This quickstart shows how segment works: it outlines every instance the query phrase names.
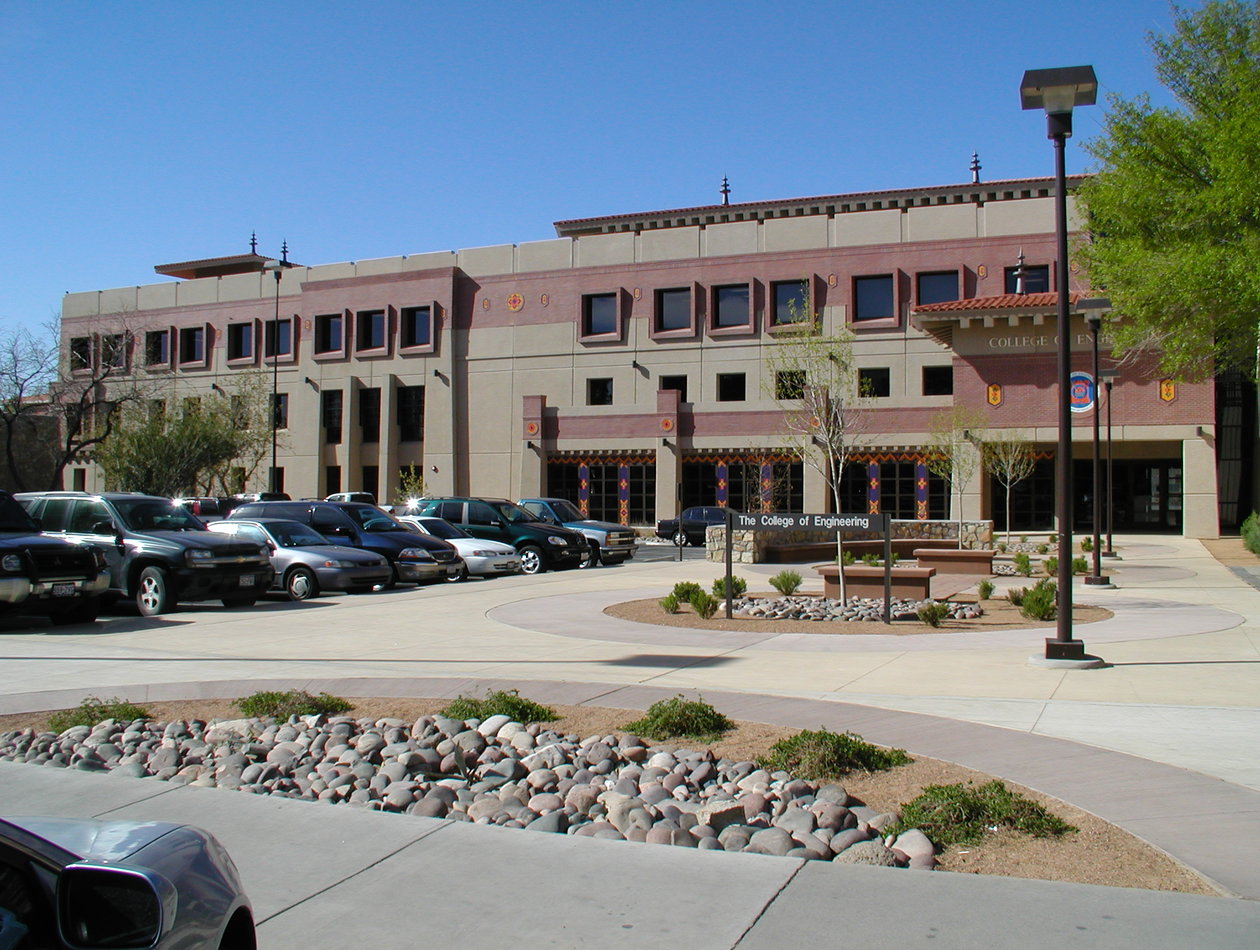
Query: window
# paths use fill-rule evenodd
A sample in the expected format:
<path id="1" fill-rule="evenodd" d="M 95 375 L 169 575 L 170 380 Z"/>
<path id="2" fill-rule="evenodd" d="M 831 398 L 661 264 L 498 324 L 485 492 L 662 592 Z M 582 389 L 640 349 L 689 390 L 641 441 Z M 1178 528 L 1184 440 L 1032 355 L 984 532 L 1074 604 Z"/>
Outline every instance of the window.
<path id="1" fill-rule="evenodd" d="M 324 390 L 321 394 L 321 418 L 326 444 L 340 444 L 342 440 L 343 396 L 342 390 Z"/>
<path id="2" fill-rule="evenodd" d="M 254 355 L 254 323 L 229 324 L 227 331 L 227 360 L 242 360 L 251 359 Z"/>
<path id="3" fill-rule="evenodd" d="M 613 335 L 619 332 L 616 293 L 583 295 L 583 315 L 582 332 L 583 336 Z"/>
<path id="4" fill-rule="evenodd" d="M 126 336 L 122 333 L 103 336 L 101 354 L 103 366 L 111 368 L 125 368 L 127 355 Z"/>
<path id="5" fill-rule="evenodd" d="M 592 406 L 601 405 L 611 405 L 613 401 L 613 380 L 609 378 L 593 378 L 587 380 L 587 404 Z"/>
<path id="6" fill-rule="evenodd" d="M 273 393 L 273 424 L 275 429 L 288 429 L 288 393 Z"/>
<path id="7" fill-rule="evenodd" d="M 772 284 L 772 292 L 774 303 L 773 324 L 777 326 L 808 322 L 812 316 L 809 306 L 808 281 L 780 281 Z"/>
<path id="8" fill-rule="evenodd" d="M 425 390 L 423 386 L 400 386 L 397 391 L 397 414 L 400 440 L 404 442 L 416 442 L 423 440 L 424 402 Z"/>
<path id="9" fill-rule="evenodd" d="M 326 314 L 315 317 L 315 331 L 314 350 L 315 354 L 338 353 L 343 352 L 343 314 Z"/>
<path id="10" fill-rule="evenodd" d="M 750 325 L 750 303 L 749 286 L 745 284 L 715 287 L 713 292 L 714 308 L 713 324 L 714 328 L 745 327 Z"/>
<path id="11" fill-rule="evenodd" d="M 356 351 L 377 350 L 384 349 L 386 342 L 386 317 L 384 309 L 383 310 L 361 311 L 356 314 Z"/>
<path id="12" fill-rule="evenodd" d="M 325 467 L 325 494 L 334 494 L 341 491 L 341 467 L 338 465 L 329 465 Z"/>
<path id="13" fill-rule="evenodd" d="M 890 368 L 867 368 L 858 370 L 858 384 L 859 394 L 866 397 L 883 398 L 889 397 L 891 392 L 890 373 Z"/>
<path id="14" fill-rule="evenodd" d="M 405 348 L 430 346 L 432 339 L 431 307 L 426 306 L 403 308 L 400 313 L 400 325 L 401 347 Z"/>
<path id="15" fill-rule="evenodd" d="M 745 400 L 746 385 L 744 373 L 718 373 L 717 378 L 717 402 L 741 402 Z"/>
<path id="16" fill-rule="evenodd" d="M 269 485 L 271 491 L 280 492 L 284 492 L 285 472 L 284 466 L 276 468 L 269 468 Z"/>
<path id="17" fill-rule="evenodd" d="M 884 275 L 854 278 L 854 312 L 853 319 L 857 321 L 894 318 L 894 288 L 892 275 Z"/>
<path id="18" fill-rule="evenodd" d="M 69 354 L 71 371 L 78 371 L 89 370 L 93 367 L 92 352 L 92 341 L 90 337 L 77 337 L 71 339 Z"/>
<path id="19" fill-rule="evenodd" d="M 1049 265 L 1040 265 L 1034 266 L 1022 265 L 1023 287 L 1021 292 L 1019 285 L 1019 274 L 1021 267 L 1005 267 L 1004 292 L 1009 294 L 1020 293 L 1039 293 L 1050 292 L 1050 282 Z"/>
<path id="20" fill-rule="evenodd" d="M 661 376 L 659 382 L 659 389 L 664 390 L 675 390 L 679 392 L 679 398 L 680 402 L 687 402 L 687 375 L 671 375 L 669 376 Z"/>
<path id="21" fill-rule="evenodd" d="M 947 302 L 959 299 L 959 284 L 957 271 L 921 273 L 917 275 L 917 283 L 916 300 L 919 305 Z"/>
<path id="22" fill-rule="evenodd" d="M 170 348 L 170 330 L 165 330 L 147 331 L 145 341 L 145 361 L 147 366 L 164 365 L 169 365 L 171 353 Z"/>
<path id="23" fill-rule="evenodd" d="M 380 388 L 363 388 L 359 394 L 359 422 L 361 430 L 361 441 L 365 443 L 379 443 L 380 423 L 381 393 Z"/>
<path id="24" fill-rule="evenodd" d="M 655 327 L 657 332 L 686 331 L 693 329 L 692 310 L 692 297 L 690 288 L 660 290 L 656 291 L 656 318 Z"/>
<path id="25" fill-rule="evenodd" d="M 953 394 L 953 365 L 944 366 L 923 366 L 922 371 L 922 393 L 926 396 L 940 396 Z"/>
<path id="26" fill-rule="evenodd" d="M 369 493 L 375 497 L 379 497 L 379 466 L 373 465 L 366 465 L 362 467 L 362 482 L 360 490 Z"/>
<path id="27" fill-rule="evenodd" d="M 205 327 L 190 327 L 179 330 L 179 362 L 185 364 L 205 362 Z"/>
<path id="28" fill-rule="evenodd" d="M 273 319 L 266 322 L 264 337 L 264 356 L 268 358 L 288 356 L 292 355 L 292 340 L 293 324 L 291 320 L 282 318 L 279 322 Z"/>
<path id="29" fill-rule="evenodd" d="M 791 400 L 803 398 L 807 379 L 805 370 L 782 370 L 775 373 L 775 399 L 780 400 Z"/>

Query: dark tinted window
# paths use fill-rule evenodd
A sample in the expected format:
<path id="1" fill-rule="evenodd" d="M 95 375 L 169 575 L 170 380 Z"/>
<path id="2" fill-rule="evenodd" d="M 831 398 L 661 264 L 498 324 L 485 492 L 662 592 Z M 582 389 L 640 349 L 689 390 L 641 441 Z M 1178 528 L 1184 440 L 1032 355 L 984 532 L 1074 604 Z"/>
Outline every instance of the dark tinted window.
<path id="1" fill-rule="evenodd" d="M 864 320 L 890 318 L 894 316 L 893 278 L 890 274 L 885 276 L 859 277 L 854 279 L 854 320 Z"/>
<path id="2" fill-rule="evenodd" d="M 583 298 L 583 334 L 588 336 L 614 334 L 617 330 L 617 300 L 615 292 L 607 294 L 589 295 Z"/>
<path id="3" fill-rule="evenodd" d="M 39 530 L 32 518 L 12 496 L 7 493 L 0 493 L 0 530 L 7 531 L 26 531 L 35 532 Z"/>
<path id="4" fill-rule="evenodd" d="M 783 325 L 806 321 L 810 316 L 808 305 L 808 283 L 804 281 L 775 282 L 772 286 L 774 302 L 774 324 Z"/>
<path id="5" fill-rule="evenodd" d="M 657 291 L 657 319 L 656 328 L 658 332 L 665 331 L 691 329 L 691 291 L 687 289 L 669 289 Z"/>
<path id="6" fill-rule="evenodd" d="M 728 327 L 747 326 L 750 322 L 749 288 L 747 284 L 720 286 L 714 289 L 714 314 L 713 327 Z"/>
<path id="7" fill-rule="evenodd" d="M 918 304 L 923 305 L 957 300 L 959 296 L 958 275 L 957 271 L 922 273 L 917 276 L 917 290 L 916 299 Z"/>

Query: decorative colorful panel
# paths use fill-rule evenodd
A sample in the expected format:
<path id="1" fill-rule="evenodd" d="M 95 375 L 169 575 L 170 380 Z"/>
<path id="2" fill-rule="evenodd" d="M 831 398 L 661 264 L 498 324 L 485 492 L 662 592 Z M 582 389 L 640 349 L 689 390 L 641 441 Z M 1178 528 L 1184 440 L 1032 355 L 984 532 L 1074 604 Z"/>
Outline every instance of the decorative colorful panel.
<path id="1" fill-rule="evenodd" d="M 584 462 L 579 465 L 579 495 L 578 506 L 584 518 L 589 516 L 590 490 L 590 465 Z"/>
<path id="2" fill-rule="evenodd" d="M 760 467 L 760 500 L 763 513 L 770 513 L 773 509 L 774 468 L 773 464 L 769 462 L 763 462 Z"/>
<path id="3" fill-rule="evenodd" d="M 630 481 L 630 470 L 628 465 L 622 464 L 618 466 L 618 523 L 625 525 L 629 525 Z"/>
<path id="4" fill-rule="evenodd" d="M 880 477 L 879 464 L 871 461 L 868 465 L 868 512 L 877 515 L 880 511 Z"/>
<path id="5" fill-rule="evenodd" d="M 917 520 L 927 520 L 929 513 L 928 486 L 928 470 L 924 461 L 916 461 L 915 466 L 915 511 Z"/>
<path id="6" fill-rule="evenodd" d="M 715 472 L 717 481 L 716 488 L 716 502 L 718 506 L 725 507 L 728 505 L 729 495 L 729 465 L 727 461 L 723 460 L 716 465 Z"/>

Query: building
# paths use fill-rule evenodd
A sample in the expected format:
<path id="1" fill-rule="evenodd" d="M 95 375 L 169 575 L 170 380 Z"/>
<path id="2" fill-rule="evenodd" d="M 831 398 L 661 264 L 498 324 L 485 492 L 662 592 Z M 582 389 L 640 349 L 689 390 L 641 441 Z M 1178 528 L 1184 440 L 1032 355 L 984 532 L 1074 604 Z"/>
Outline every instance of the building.
<path id="1" fill-rule="evenodd" d="M 948 487 L 928 472 L 923 450 L 934 415 L 957 404 L 977 408 L 990 431 L 1018 430 L 1035 442 L 1042 461 L 1034 475 L 1011 492 L 1016 530 L 1051 530 L 1056 429 L 1053 180 L 1046 178 L 710 206 L 558 222 L 553 240 L 283 269 L 277 279 L 257 253 L 159 266 L 166 283 L 66 295 L 62 315 L 63 342 L 73 366 L 104 358 L 125 361 L 128 373 L 168 385 L 172 400 L 230 388 L 241 373 L 274 373 L 280 426 L 277 481 L 296 498 L 359 489 L 390 499 L 409 466 L 422 469 L 426 492 L 516 497 L 544 493 L 571 497 L 595 516 L 642 526 L 698 503 L 825 512 L 831 508 L 823 478 L 784 450 L 783 413 L 763 358 L 780 330 L 813 309 L 828 332 L 847 327 L 876 422 L 863 456 L 846 471 L 844 503 L 919 519 L 953 518 Z M 1111 392 L 1116 530 L 1164 530 L 1211 538 L 1250 509 L 1252 415 L 1229 416 L 1230 439 L 1219 438 L 1217 385 L 1162 380 L 1151 366 L 1124 365 Z M 1078 520 L 1088 516 L 1092 420 L 1088 411 L 1074 417 Z M 976 477 L 962 501 L 963 517 L 1005 519 L 1003 490 L 989 477 Z M 1079 315 L 1073 317 L 1074 369 L 1090 369 L 1089 337 Z M 76 486 L 98 487 L 98 473 L 85 464 L 72 474 Z M 1249 448 L 1222 458 L 1225 442 Z M 247 487 L 267 487 L 265 470 Z"/>

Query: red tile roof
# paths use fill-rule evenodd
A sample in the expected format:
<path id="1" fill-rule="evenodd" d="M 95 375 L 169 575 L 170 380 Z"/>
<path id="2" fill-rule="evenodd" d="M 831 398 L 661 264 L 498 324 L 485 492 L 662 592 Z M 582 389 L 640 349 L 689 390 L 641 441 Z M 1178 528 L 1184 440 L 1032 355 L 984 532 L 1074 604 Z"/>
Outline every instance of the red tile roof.
<path id="1" fill-rule="evenodd" d="M 1056 291 L 1025 294 L 1007 294 L 985 297 L 964 299 L 912 307 L 913 314 L 962 313 L 973 313 L 1010 310 L 1051 309 L 1057 307 L 1059 295 Z M 1083 295 L 1072 291 L 1069 295 L 1069 304 L 1075 304 Z"/>

